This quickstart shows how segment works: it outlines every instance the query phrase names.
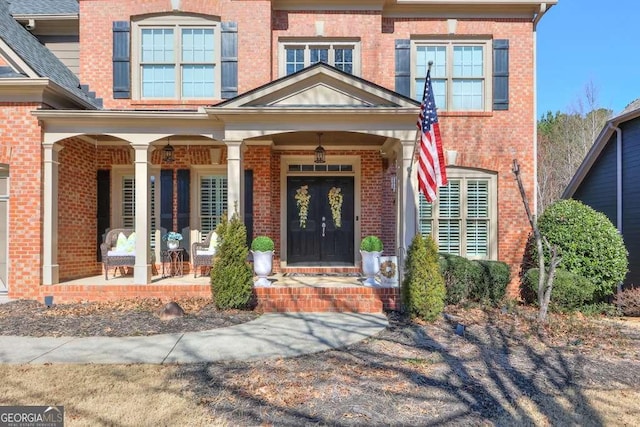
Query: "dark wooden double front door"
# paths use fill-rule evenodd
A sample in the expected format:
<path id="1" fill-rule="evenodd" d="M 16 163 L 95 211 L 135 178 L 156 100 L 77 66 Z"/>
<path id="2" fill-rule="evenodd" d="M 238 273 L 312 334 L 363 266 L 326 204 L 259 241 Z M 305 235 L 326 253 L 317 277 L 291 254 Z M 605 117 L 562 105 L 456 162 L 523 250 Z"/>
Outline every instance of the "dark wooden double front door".
<path id="1" fill-rule="evenodd" d="M 287 256 L 288 264 L 323 265 L 354 265 L 354 182 L 353 177 L 288 177 L 287 182 Z M 303 198 L 307 200 L 308 211 L 306 221 L 301 221 L 300 214 L 300 206 L 296 197 L 299 191 L 306 194 Z M 333 188 L 334 195 L 338 191 L 342 195 L 340 207 L 334 202 L 334 208 L 339 208 L 339 219 L 336 219 L 330 203 L 330 194 Z"/>

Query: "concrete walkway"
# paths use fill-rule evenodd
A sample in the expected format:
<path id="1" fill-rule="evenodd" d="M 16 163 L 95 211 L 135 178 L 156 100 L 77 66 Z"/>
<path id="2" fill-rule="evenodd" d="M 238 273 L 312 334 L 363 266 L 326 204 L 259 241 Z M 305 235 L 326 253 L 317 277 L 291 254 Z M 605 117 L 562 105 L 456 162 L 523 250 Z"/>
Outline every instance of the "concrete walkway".
<path id="1" fill-rule="evenodd" d="M 388 326 L 387 318 L 381 314 L 335 313 L 274 313 L 264 315 L 253 321 L 231 327 L 215 329 L 209 331 L 134 337 L 34 337 L 0 336 L 0 363 L 15 364 L 31 363 L 36 364 L 52 363 L 87 364 L 118 364 L 139 363 L 154 364 L 211 362 L 226 360 L 254 360 L 270 358 L 297 356 L 347 346 L 376 334 Z"/>

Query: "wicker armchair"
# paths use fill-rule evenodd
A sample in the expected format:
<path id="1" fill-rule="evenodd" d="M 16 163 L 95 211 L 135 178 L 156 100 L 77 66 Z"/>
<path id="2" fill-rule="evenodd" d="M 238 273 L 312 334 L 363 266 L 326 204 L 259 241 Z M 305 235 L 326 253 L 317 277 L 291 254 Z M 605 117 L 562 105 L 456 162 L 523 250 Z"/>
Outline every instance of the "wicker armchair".
<path id="1" fill-rule="evenodd" d="M 194 278 L 197 277 L 198 270 L 203 268 L 211 268 L 213 260 L 213 256 L 215 255 L 215 249 L 212 251 L 210 251 L 210 246 L 211 240 L 215 232 L 214 230 L 209 232 L 204 241 L 200 242 L 196 242 L 192 243 L 191 257 L 194 273 Z"/>
<path id="2" fill-rule="evenodd" d="M 130 254 L 114 253 L 119 233 L 123 233 L 127 238 L 135 231 L 132 229 L 126 229 L 121 228 L 117 229 L 112 229 L 106 234 L 104 242 L 100 245 L 105 275 L 105 280 L 108 280 L 108 272 L 109 268 L 128 267 L 133 267 L 135 264 L 135 254 Z M 116 273 L 114 269 L 114 278 Z"/>

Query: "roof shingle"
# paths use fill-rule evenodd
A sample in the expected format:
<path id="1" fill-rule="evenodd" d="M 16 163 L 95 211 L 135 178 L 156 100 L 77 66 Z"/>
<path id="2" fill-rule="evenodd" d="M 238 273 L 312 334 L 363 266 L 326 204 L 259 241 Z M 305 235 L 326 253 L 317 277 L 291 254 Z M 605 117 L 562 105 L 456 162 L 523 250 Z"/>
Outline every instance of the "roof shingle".
<path id="1" fill-rule="evenodd" d="M 77 0 L 7 0 L 9 4 L 9 13 L 12 15 L 74 15 L 79 13 L 79 5 Z"/>

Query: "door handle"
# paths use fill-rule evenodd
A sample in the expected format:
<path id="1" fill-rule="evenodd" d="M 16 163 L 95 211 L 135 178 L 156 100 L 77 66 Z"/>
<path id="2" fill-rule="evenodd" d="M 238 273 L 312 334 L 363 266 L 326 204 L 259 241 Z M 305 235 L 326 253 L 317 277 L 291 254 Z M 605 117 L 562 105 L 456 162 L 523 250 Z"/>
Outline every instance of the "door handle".
<path id="1" fill-rule="evenodd" d="M 325 237 L 325 234 L 326 224 L 323 220 L 322 225 L 322 237 Z"/>

